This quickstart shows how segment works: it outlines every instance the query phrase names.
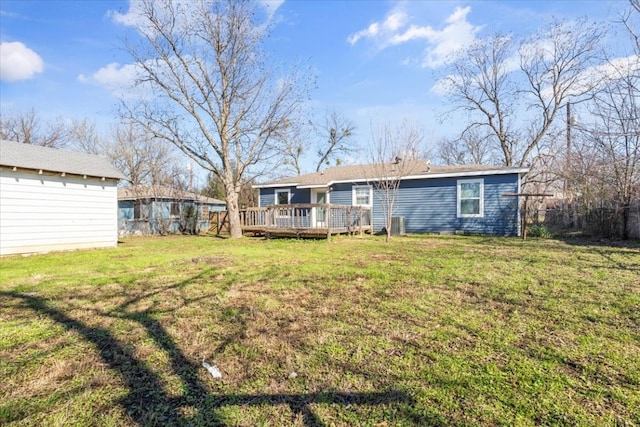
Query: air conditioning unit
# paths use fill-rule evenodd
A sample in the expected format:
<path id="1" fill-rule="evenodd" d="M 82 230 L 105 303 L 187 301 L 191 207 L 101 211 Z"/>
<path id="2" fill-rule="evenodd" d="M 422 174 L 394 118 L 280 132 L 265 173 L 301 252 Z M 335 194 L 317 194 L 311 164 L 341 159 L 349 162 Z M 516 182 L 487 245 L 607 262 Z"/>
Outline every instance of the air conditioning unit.
<path id="1" fill-rule="evenodd" d="M 394 235 L 404 235 L 406 234 L 405 227 L 405 217 L 401 216 L 391 217 L 391 234 Z"/>

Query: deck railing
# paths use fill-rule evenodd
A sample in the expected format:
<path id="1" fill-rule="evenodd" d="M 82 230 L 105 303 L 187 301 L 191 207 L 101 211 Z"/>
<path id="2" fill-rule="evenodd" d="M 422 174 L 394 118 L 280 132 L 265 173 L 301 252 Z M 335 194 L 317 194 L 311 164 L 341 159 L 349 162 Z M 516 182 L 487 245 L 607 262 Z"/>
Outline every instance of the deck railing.
<path id="1" fill-rule="evenodd" d="M 365 230 L 371 228 L 371 208 L 363 206 L 354 206 L 330 204 L 290 204 L 286 205 L 275 205 L 259 208 L 247 208 L 241 212 L 241 221 L 243 229 L 247 231 L 257 231 L 272 232 L 292 230 L 299 232 L 312 232 L 316 230 L 320 233 L 342 233 Z"/>

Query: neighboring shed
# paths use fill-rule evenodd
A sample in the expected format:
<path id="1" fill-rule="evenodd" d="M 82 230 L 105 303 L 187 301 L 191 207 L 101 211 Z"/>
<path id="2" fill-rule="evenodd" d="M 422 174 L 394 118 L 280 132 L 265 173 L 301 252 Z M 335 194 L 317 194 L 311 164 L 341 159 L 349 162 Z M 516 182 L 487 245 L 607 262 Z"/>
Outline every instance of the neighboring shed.
<path id="1" fill-rule="evenodd" d="M 0 255 L 16 254 L 99 247 L 117 246 L 117 182 L 127 178 L 105 158 L 99 156 L 1 140 L 0 145 Z"/>
<path id="2" fill-rule="evenodd" d="M 474 233 L 492 235 L 518 235 L 520 231 L 520 211 L 517 199 L 502 196 L 506 193 L 516 193 L 520 191 L 522 177 L 529 169 L 478 165 L 444 166 L 431 165 L 424 161 L 407 162 L 396 195 L 393 216 L 399 229 L 415 233 Z M 259 191 L 259 206 L 265 208 L 272 205 L 303 204 L 327 204 L 343 206 L 368 206 L 372 211 L 374 232 L 380 231 L 385 225 L 384 211 L 382 207 L 382 197 L 376 189 L 376 182 L 380 179 L 375 165 L 350 165 L 333 167 L 320 172 L 287 178 L 255 186 Z"/>
<path id="3" fill-rule="evenodd" d="M 118 189 L 118 211 L 119 231 L 121 235 L 134 234 L 160 234 L 184 232 L 191 233 L 196 233 L 207 231 L 210 226 L 210 212 L 226 210 L 226 203 L 221 200 L 200 195 L 192 192 L 164 186 L 134 186 Z"/>

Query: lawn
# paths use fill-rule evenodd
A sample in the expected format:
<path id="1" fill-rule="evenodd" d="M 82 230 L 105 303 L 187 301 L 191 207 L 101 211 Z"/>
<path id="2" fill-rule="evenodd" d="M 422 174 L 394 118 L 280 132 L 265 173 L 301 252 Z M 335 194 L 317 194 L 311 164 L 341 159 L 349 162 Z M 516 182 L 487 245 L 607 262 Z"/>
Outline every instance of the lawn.
<path id="1" fill-rule="evenodd" d="M 397 236 L 388 243 L 378 237 L 307 240 L 226 239 L 177 236 L 158 238 L 133 238 L 122 241 L 117 248 L 0 259 L 0 425 L 66 426 L 205 425 L 252 426 L 361 426 L 532 425 L 640 426 L 640 245 L 599 242 L 448 236 Z M 223 377 L 215 379 L 202 365 L 203 360 L 218 367 Z"/>

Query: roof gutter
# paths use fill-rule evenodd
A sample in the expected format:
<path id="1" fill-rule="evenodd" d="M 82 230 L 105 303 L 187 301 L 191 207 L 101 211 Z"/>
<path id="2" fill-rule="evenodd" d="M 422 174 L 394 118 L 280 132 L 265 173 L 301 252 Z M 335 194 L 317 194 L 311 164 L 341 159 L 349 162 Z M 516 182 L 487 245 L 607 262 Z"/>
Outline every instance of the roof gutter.
<path id="1" fill-rule="evenodd" d="M 302 186 L 298 187 L 298 183 L 294 182 L 290 183 L 280 183 L 260 184 L 254 184 L 253 183 L 252 188 L 256 189 L 267 188 L 275 188 L 289 186 L 294 186 L 299 188 L 303 188 Z"/>

